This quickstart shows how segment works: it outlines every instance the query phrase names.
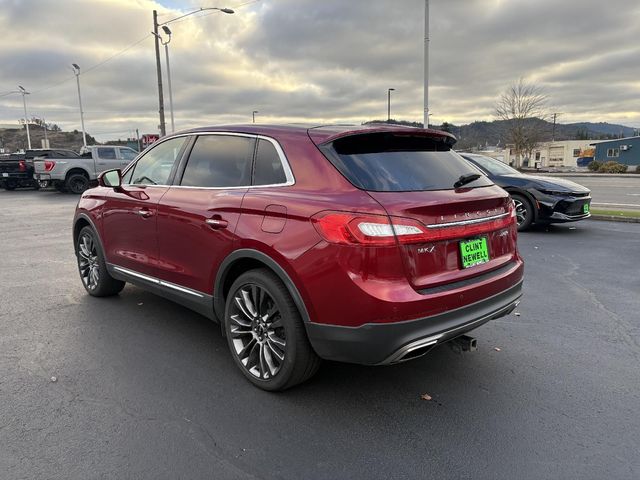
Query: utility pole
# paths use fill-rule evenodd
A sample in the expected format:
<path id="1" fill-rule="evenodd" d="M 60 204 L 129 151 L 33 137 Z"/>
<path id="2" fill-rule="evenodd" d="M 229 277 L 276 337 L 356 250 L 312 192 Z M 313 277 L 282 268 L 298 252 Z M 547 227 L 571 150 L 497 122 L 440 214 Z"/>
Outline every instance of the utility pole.
<path id="1" fill-rule="evenodd" d="M 160 60 L 160 46 L 158 28 L 157 11 L 153 9 L 153 28 L 155 47 L 158 88 L 158 97 L 159 103 L 160 135 L 165 137 L 166 133 L 165 117 L 164 108 L 163 90 L 162 81 L 162 76 Z"/>
<path id="2" fill-rule="evenodd" d="M 557 116 L 561 114 L 560 112 L 555 112 L 551 115 L 553 115 L 553 119 L 552 136 L 552 142 L 556 141 L 555 140 L 555 136 L 556 124 Z"/>
<path id="3" fill-rule="evenodd" d="M 388 88 L 388 122 L 390 122 L 390 99 L 391 91 L 395 91 L 395 89 L 393 88 Z"/>
<path id="4" fill-rule="evenodd" d="M 142 150 L 140 140 L 139 129 L 136 128 L 135 132 L 136 132 L 137 143 L 138 147 L 138 152 L 141 152 Z"/>
<path id="5" fill-rule="evenodd" d="M 259 113 L 260 112 L 255 110 L 253 111 L 252 112 L 252 118 L 254 124 L 255 122 L 255 114 Z"/>
<path id="6" fill-rule="evenodd" d="M 22 93 L 24 111 L 25 119 L 25 123 L 27 135 L 28 145 L 28 149 L 32 149 L 31 144 L 29 126 L 29 121 L 27 117 L 27 112 L 25 95 L 30 94 L 30 92 L 27 92 L 23 87 L 19 85 L 18 87 L 20 90 L 21 95 Z"/>
<path id="7" fill-rule="evenodd" d="M 429 114 L 429 100 L 428 96 L 429 82 L 429 0 L 425 0 L 425 22 L 424 45 L 424 120 L 423 118 L 424 128 L 428 128 Z"/>
<path id="8" fill-rule="evenodd" d="M 44 143 L 43 147 L 45 148 L 49 148 L 49 144 L 47 136 L 47 130 L 46 121 L 43 117 L 42 120 L 42 125 L 44 129 Z"/>

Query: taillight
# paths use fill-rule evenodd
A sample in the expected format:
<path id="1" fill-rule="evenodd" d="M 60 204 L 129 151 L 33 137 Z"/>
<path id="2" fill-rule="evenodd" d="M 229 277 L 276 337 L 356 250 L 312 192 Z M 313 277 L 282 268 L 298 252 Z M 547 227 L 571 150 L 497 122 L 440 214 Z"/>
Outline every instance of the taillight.
<path id="1" fill-rule="evenodd" d="M 19 165 L 19 171 L 22 172 L 26 171 L 26 164 L 24 160 L 19 160 L 18 167 Z"/>
<path id="2" fill-rule="evenodd" d="M 508 212 L 490 219 L 470 219 L 442 224 L 431 224 L 426 226 L 417 220 L 401 217 L 391 217 L 379 215 L 327 211 L 318 213 L 312 217 L 312 223 L 320 235 L 328 242 L 340 244 L 355 244 L 377 246 L 390 246 L 396 244 L 396 239 L 401 244 L 410 244 L 421 243 L 468 237 L 504 228 L 515 224 L 515 210 L 511 204 Z"/>
<path id="3" fill-rule="evenodd" d="M 356 244 L 378 246 L 388 246 L 396 244 L 396 236 L 401 243 L 412 243 L 424 241 L 425 229 L 420 223 L 414 220 L 402 218 L 395 218 L 393 225 L 388 216 L 340 212 L 321 212 L 312 217 L 312 222 L 316 229 L 324 239 L 331 243 L 346 244 Z"/>
<path id="4" fill-rule="evenodd" d="M 44 163 L 45 171 L 49 172 L 50 171 L 55 167 L 55 162 L 50 160 L 45 160 Z"/>

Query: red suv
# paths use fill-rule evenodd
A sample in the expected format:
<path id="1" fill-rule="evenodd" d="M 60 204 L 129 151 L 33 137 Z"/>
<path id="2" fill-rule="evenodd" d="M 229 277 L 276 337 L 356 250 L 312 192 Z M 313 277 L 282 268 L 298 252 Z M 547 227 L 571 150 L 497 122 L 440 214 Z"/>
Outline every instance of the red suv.
<path id="1" fill-rule="evenodd" d="M 245 125 L 194 129 L 163 138 L 141 154 L 128 168 L 103 173 L 98 186 L 82 194 L 74 219 L 73 236 L 81 279 L 88 293 L 97 297 L 118 294 L 128 282 L 162 295 L 220 322 L 235 362 L 250 382 L 266 390 L 284 390 L 314 375 L 321 358 L 370 365 L 391 364 L 423 355 L 431 348 L 512 311 L 521 297 L 523 264 L 516 247 L 517 230 L 513 205 L 508 195 L 452 150 L 455 138 L 446 132 L 389 126 L 363 127 L 343 126 L 319 127 Z"/>

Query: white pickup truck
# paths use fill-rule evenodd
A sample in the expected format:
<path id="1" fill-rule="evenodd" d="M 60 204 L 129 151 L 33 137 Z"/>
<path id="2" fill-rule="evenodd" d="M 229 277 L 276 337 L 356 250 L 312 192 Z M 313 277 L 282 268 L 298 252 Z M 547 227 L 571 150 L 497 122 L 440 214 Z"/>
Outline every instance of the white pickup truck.
<path id="1" fill-rule="evenodd" d="M 122 169 L 130 163 L 138 154 L 134 149 L 122 146 L 102 145 L 98 146 L 90 146 L 82 149 L 80 158 L 44 159 L 34 159 L 34 178 L 38 181 L 49 181 L 58 191 L 79 194 L 88 189 L 93 181 L 97 180 L 98 175 L 104 171 L 114 169 Z"/>

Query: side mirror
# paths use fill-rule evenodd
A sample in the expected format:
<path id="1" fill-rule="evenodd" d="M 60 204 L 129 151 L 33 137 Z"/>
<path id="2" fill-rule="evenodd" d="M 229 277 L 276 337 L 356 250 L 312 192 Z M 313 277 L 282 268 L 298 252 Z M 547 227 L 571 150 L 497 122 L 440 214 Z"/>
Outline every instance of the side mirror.
<path id="1" fill-rule="evenodd" d="M 103 172 L 98 178 L 98 182 L 100 186 L 112 188 L 116 189 L 121 187 L 122 183 L 121 170 L 116 169 Z"/>

